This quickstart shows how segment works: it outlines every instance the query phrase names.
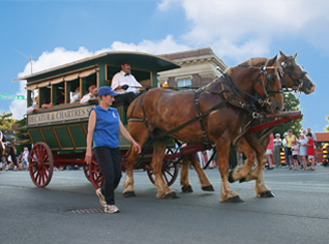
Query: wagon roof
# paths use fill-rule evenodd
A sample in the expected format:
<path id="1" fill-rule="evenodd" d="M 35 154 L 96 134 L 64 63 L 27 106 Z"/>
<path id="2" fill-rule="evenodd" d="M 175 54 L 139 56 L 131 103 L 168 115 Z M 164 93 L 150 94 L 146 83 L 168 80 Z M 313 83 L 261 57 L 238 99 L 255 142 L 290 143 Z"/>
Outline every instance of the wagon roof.
<path id="1" fill-rule="evenodd" d="M 55 76 L 63 73 L 67 73 L 71 71 L 97 65 L 103 63 L 118 66 L 120 65 L 120 60 L 124 59 L 129 58 L 132 64 L 132 68 L 141 68 L 150 70 L 158 72 L 172 69 L 181 67 L 173 61 L 159 56 L 140 52 L 116 51 L 111 52 L 106 52 L 95 55 L 82 59 L 61 65 L 41 71 L 28 75 L 13 79 L 13 81 L 24 80 L 30 81 L 34 81 L 46 78 L 51 76 Z"/>

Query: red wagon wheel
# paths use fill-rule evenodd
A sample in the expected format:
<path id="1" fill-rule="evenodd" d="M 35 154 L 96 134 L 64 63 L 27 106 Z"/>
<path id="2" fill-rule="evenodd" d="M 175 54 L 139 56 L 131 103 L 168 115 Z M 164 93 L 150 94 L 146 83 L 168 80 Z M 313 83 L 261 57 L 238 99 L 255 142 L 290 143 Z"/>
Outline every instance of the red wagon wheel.
<path id="1" fill-rule="evenodd" d="M 164 164 L 162 168 L 162 173 L 165 181 L 168 186 L 171 186 L 175 181 L 177 177 L 178 173 L 178 165 L 173 163 L 168 164 L 170 165 L 166 165 Z M 152 169 L 147 169 L 147 173 L 150 180 L 154 185 L 155 182 L 155 176 Z"/>
<path id="2" fill-rule="evenodd" d="M 92 155 L 92 160 L 90 164 L 89 165 L 89 178 L 91 182 L 95 188 L 96 189 L 100 188 L 103 186 L 104 178 L 101 172 L 101 170 L 95 158 L 94 153 Z"/>
<path id="3" fill-rule="evenodd" d="M 53 172 L 53 168 L 54 162 L 52 153 L 48 145 L 43 142 L 37 142 L 33 147 L 30 154 L 29 161 L 29 170 L 31 178 L 34 184 L 38 187 L 44 187 L 48 185 L 52 177 Z"/>
<path id="4" fill-rule="evenodd" d="M 178 173 L 178 165 L 177 159 L 172 159 L 174 160 L 166 160 L 163 162 L 162 169 L 162 174 L 165 181 L 168 186 L 171 186 L 175 181 L 177 177 Z M 155 176 L 152 168 L 148 166 L 147 170 L 147 174 L 150 180 L 154 185 L 155 182 Z M 173 154 L 173 151 L 170 149 L 167 150 L 172 154 Z"/>

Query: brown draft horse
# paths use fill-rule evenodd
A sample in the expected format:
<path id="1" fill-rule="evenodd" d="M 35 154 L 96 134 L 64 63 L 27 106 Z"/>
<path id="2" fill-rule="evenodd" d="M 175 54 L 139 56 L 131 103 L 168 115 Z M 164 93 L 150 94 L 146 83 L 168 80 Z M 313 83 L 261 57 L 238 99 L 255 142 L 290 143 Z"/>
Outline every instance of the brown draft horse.
<path id="1" fill-rule="evenodd" d="M 281 87 L 281 81 L 277 71 L 279 67 L 276 56 L 261 66 L 255 59 L 255 63 L 241 64 L 227 70 L 228 77 L 220 79 L 195 92 L 189 92 L 175 91 L 168 89 L 155 88 L 141 95 L 131 103 L 127 111 L 128 119 L 128 130 L 135 140 L 142 146 L 150 137 L 154 138 L 153 149 L 153 155 L 151 164 L 155 177 L 155 183 L 157 190 L 157 198 L 176 198 L 175 191 L 169 188 L 162 177 L 162 163 L 169 136 L 184 142 L 191 143 L 215 143 L 218 157 L 218 163 L 221 176 L 221 201 L 241 201 L 238 195 L 230 189 L 228 182 L 228 161 L 229 149 L 232 141 L 245 133 L 247 126 L 252 119 L 253 107 L 254 102 L 260 102 L 268 113 L 277 113 L 283 109 L 283 97 Z M 126 156 L 127 165 L 123 196 L 135 196 L 133 182 L 133 168 L 137 153 L 131 147 Z"/>
<path id="2" fill-rule="evenodd" d="M 241 153 L 244 153 L 247 157 L 247 162 L 244 166 L 236 168 L 229 173 L 229 181 L 232 182 L 239 180 L 241 182 L 245 181 L 256 180 L 254 188 L 255 190 L 256 196 L 266 197 L 270 197 L 274 196 L 269 188 L 265 184 L 263 174 L 267 157 L 265 156 L 267 145 L 269 141 L 269 136 L 273 131 L 273 127 L 261 130 L 251 133 L 245 134 L 238 142 L 234 149 Z M 281 75 L 283 87 L 297 91 L 301 91 L 307 94 L 313 93 L 315 89 L 315 85 L 307 75 L 307 74 L 296 62 L 297 53 L 292 56 L 287 56 L 282 52 L 280 50 L 280 57 L 277 61 L 281 64 L 282 71 Z M 181 171 L 181 183 L 183 192 L 191 192 L 193 191 L 188 179 L 188 163 L 191 162 L 199 177 L 201 184 L 203 190 L 208 190 L 213 191 L 213 187 L 205 174 L 202 170 L 197 161 L 196 155 L 189 155 L 188 158 L 184 158 Z M 252 171 L 251 168 L 257 157 L 259 163 Z M 264 145 L 260 147 L 255 147 L 262 149 L 259 151 L 255 150 L 254 143 Z M 253 125 L 259 124 L 265 121 L 256 120 Z"/>

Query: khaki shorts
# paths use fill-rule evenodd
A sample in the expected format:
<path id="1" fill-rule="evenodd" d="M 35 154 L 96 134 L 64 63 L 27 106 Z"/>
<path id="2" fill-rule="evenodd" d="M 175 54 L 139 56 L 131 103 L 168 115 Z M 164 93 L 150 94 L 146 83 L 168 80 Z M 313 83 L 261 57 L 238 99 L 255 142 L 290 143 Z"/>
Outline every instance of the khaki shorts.
<path id="1" fill-rule="evenodd" d="M 314 157 L 314 155 L 308 155 L 308 157 L 307 155 L 308 159 L 313 159 Z"/>
<path id="2" fill-rule="evenodd" d="M 268 149 L 266 150 L 266 154 L 272 154 L 273 153 L 272 150 Z"/>

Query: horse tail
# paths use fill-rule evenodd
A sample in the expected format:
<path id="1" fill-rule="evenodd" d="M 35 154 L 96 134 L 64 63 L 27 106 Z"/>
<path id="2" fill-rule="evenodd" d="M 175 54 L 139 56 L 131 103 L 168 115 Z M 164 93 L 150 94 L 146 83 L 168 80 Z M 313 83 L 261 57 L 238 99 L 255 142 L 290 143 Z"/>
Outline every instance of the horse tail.
<path id="1" fill-rule="evenodd" d="M 10 146 L 10 154 L 12 161 L 14 164 L 15 165 L 17 165 L 16 153 L 16 149 L 12 146 Z"/>

